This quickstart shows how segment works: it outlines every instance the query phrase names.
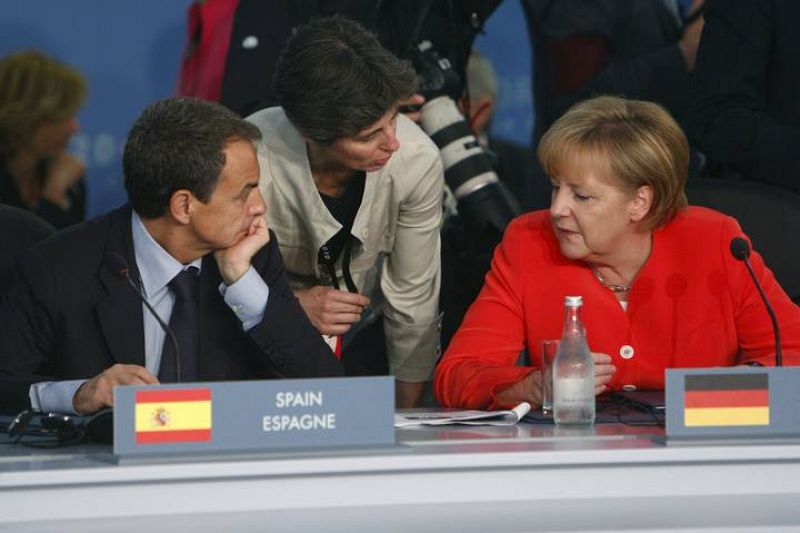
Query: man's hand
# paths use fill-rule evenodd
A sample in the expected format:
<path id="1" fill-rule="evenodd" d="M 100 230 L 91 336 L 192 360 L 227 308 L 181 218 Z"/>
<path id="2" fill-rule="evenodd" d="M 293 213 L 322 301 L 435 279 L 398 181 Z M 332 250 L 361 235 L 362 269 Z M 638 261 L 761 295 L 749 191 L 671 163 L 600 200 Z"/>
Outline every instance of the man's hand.
<path id="1" fill-rule="evenodd" d="M 65 210 L 69 209 L 69 201 L 67 195 L 67 191 L 77 182 L 81 179 L 85 171 L 85 166 L 82 161 L 73 155 L 62 151 L 61 153 L 53 157 L 48 166 L 42 191 L 42 197 L 54 204 Z"/>
<path id="2" fill-rule="evenodd" d="M 360 319 L 364 309 L 371 302 L 367 297 L 357 293 L 353 293 L 323 286 L 314 286 L 310 288 L 295 290 L 295 295 L 314 326 L 321 334 L 332 335 L 341 335 L 348 331 L 353 323 Z"/>
<path id="3" fill-rule="evenodd" d="M 253 221 L 245 237 L 228 248 L 214 252 L 214 256 L 225 285 L 231 285 L 244 275 L 250 267 L 252 258 L 259 250 L 269 242 L 269 233 L 266 220 L 263 216 L 257 216 Z"/>
<path id="4" fill-rule="evenodd" d="M 418 124 L 421 117 L 421 108 L 425 101 L 425 97 L 418 93 L 405 100 L 400 102 L 399 107 L 399 111 Z"/>
<path id="5" fill-rule="evenodd" d="M 145 368 L 138 365 L 116 364 L 98 375 L 82 384 L 73 397 L 73 407 L 78 414 L 85 415 L 94 413 L 103 408 L 113 406 L 113 388 L 118 385 L 158 384 L 159 380 Z"/>

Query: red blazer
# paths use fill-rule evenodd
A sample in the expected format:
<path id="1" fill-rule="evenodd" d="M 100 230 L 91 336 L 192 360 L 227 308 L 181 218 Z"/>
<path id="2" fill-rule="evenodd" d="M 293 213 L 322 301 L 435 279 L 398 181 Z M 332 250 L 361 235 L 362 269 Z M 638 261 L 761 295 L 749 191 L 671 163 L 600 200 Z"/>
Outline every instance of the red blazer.
<path id="1" fill-rule="evenodd" d="M 496 251 L 482 291 L 472 305 L 435 373 L 435 392 L 442 405 L 489 409 L 496 407 L 495 393 L 522 379 L 540 364 L 540 340 L 560 338 L 563 318 L 563 304 L 565 295 L 583 295 L 583 314 L 590 350 L 610 355 L 617 370 L 609 385 L 613 391 L 629 385 L 642 389 L 663 389 L 665 368 L 729 366 L 751 361 L 773 365 L 774 341 L 770 319 L 744 264 L 733 258 L 729 249 L 731 238 L 744 235 L 736 220 L 712 210 L 691 206 L 679 212 L 675 219 L 653 233 L 653 251 L 631 286 L 627 313 L 610 290 L 600 285 L 586 263 L 565 258 L 560 251 L 547 210 L 525 214 L 511 223 Z M 784 364 L 800 365 L 800 309 L 787 296 L 757 253 L 751 255 L 752 265 L 777 314 L 781 329 Z M 519 355 L 527 347 L 533 367 L 515 366 Z"/>

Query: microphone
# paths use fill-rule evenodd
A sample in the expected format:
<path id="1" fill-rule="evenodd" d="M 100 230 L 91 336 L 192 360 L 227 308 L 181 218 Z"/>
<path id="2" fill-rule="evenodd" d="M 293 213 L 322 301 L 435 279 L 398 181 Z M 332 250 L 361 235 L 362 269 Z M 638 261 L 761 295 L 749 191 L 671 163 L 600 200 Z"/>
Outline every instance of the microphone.
<path id="1" fill-rule="evenodd" d="M 134 291 L 170 339 L 173 348 L 173 352 L 175 360 L 176 380 L 177 384 L 181 382 L 181 371 L 179 349 L 177 339 L 174 333 L 168 325 L 157 313 L 149 303 L 144 295 L 139 288 L 131 279 L 128 264 L 126 259 L 117 253 L 110 252 L 105 255 L 105 266 L 115 277 L 125 280 Z"/>
<path id="2" fill-rule="evenodd" d="M 766 308 L 772 323 L 775 340 L 775 363 L 776 367 L 782 366 L 782 359 L 780 333 L 779 327 L 775 313 L 764 291 L 755 274 L 749 261 L 751 250 L 747 241 L 741 237 L 734 237 L 730 243 L 730 250 L 734 258 L 744 262 Z"/>

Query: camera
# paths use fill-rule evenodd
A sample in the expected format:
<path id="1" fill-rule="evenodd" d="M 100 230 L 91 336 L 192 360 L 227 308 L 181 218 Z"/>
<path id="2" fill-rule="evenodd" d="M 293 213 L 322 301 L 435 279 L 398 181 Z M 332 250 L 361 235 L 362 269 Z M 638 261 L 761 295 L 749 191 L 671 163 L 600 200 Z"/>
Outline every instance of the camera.
<path id="1" fill-rule="evenodd" d="M 493 245 L 499 240 L 506 226 L 519 213 L 519 209 L 511 195 L 499 180 L 488 155 L 476 138 L 456 103 L 463 92 L 463 83 L 449 60 L 437 53 L 430 41 L 424 40 L 415 46 L 412 61 L 420 79 L 419 92 L 427 99 L 421 110 L 421 126 L 441 151 L 445 172 L 445 182 L 457 201 L 458 212 L 467 224 L 487 236 Z"/>

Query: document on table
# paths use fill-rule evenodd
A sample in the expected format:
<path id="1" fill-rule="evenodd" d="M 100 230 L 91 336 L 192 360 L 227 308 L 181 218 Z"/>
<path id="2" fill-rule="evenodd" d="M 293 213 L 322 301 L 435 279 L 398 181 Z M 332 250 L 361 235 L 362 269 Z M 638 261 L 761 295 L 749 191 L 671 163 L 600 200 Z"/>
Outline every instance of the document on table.
<path id="1" fill-rule="evenodd" d="M 434 409 L 428 410 L 421 409 L 395 414 L 395 427 L 405 427 L 419 425 L 443 425 L 454 424 L 477 425 L 513 425 L 520 421 L 531 409 L 531 405 L 525 401 L 513 408 L 508 410 L 489 411 L 475 410 L 438 410 Z"/>

